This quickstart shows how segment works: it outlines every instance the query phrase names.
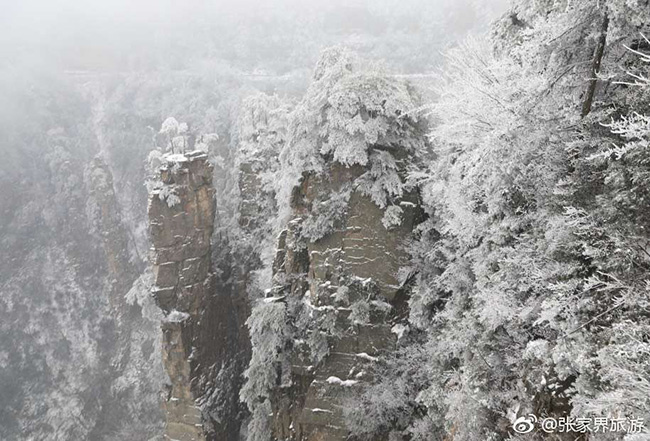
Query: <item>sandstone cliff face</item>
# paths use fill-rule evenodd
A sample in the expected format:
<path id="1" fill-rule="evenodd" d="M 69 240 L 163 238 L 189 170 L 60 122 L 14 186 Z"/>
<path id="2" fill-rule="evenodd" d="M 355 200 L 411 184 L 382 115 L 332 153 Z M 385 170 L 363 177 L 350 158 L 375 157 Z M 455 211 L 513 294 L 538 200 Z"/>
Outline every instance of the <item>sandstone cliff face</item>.
<path id="1" fill-rule="evenodd" d="M 249 101 L 243 113 L 234 165 L 238 188 L 237 225 L 225 240 L 213 234 L 216 207 L 212 168 L 203 152 L 165 155 L 158 180 L 150 195 L 149 210 L 154 286 L 152 293 L 163 313 L 163 362 L 170 381 L 164 405 L 167 418 L 166 438 L 182 440 L 236 440 L 243 417 L 248 416 L 247 441 L 289 440 L 332 441 L 348 439 L 350 435 L 345 409 L 373 382 L 373 365 L 395 349 L 397 338 L 394 326 L 403 319 L 407 288 L 398 274 L 408 261 L 405 245 L 420 219 L 419 198 L 406 178 L 426 146 L 421 120 L 406 113 L 418 103 L 407 84 L 372 73 L 357 74 L 346 53 L 333 53 L 303 101 L 291 114 L 288 129 L 286 107 L 274 98 L 258 96 Z M 237 402 L 238 394 L 251 412 L 247 416 Z M 273 261 L 273 234 L 280 230 Z M 286 228 L 278 227 L 286 218 Z"/>
<path id="2" fill-rule="evenodd" d="M 290 115 L 285 144 L 280 148 L 275 189 L 279 203 L 278 218 L 287 225 L 279 234 L 271 281 L 263 299 L 255 303 L 249 321 L 252 345 L 251 363 L 246 373 L 247 382 L 241 394 L 252 414 L 248 428 L 251 441 L 281 440 L 330 441 L 349 439 L 352 429 L 345 412 L 372 382 L 373 365 L 395 349 L 398 338 L 395 325 L 404 319 L 408 288 L 399 273 L 409 262 L 405 246 L 420 218 L 419 198 L 407 176 L 417 165 L 427 147 L 425 122 L 411 111 L 420 103 L 417 95 L 407 83 L 372 70 L 345 49 L 334 48 L 324 52 L 315 70 L 312 85 Z"/>
<path id="3" fill-rule="evenodd" d="M 228 347 L 223 317 L 228 305 L 220 305 L 216 290 L 217 286 L 211 260 L 211 238 L 214 226 L 215 212 L 214 189 L 212 185 L 213 167 L 202 152 L 170 156 L 160 170 L 160 186 L 151 193 L 148 206 L 152 247 L 151 254 L 154 278 L 153 297 L 165 315 L 162 324 L 163 365 L 170 380 L 163 403 L 167 421 L 165 438 L 181 441 L 223 439 L 236 439 L 237 427 L 231 427 L 232 421 L 223 421 L 214 412 L 219 403 L 214 402 L 215 390 L 223 385 L 214 385 L 222 367 Z"/>
<path id="4" fill-rule="evenodd" d="M 331 232 L 316 240 L 305 239 L 301 230 L 323 194 L 335 194 L 345 188 L 364 172 L 364 168 L 332 164 L 327 174 L 307 174 L 294 192 L 292 203 L 293 220 L 281 235 L 274 270 L 275 287 L 285 296 L 303 300 L 316 314 L 330 314 L 331 324 L 311 329 L 310 334 L 323 333 L 326 355 L 315 365 L 304 345 L 296 344 L 291 351 L 291 383 L 286 387 L 281 387 L 273 399 L 273 431 L 277 439 L 320 441 L 346 440 L 349 435 L 343 413 L 348 398 L 358 394 L 371 378 L 369 365 L 394 348 L 397 337 L 391 330 L 398 316 L 400 283 L 397 277 L 400 267 L 408 263 L 404 245 L 420 218 L 417 193 L 406 193 L 400 201 L 403 208 L 402 223 L 388 230 L 382 223 L 384 212 L 367 196 L 352 190 L 345 211 L 341 213 Z"/>

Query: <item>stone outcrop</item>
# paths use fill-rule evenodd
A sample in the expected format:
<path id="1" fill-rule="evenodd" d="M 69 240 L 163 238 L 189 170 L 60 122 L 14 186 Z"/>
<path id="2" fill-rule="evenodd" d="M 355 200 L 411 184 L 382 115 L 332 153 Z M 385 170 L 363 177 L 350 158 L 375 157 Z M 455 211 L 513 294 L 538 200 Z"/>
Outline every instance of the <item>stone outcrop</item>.
<path id="1" fill-rule="evenodd" d="M 167 422 L 165 433 L 166 439 L 193 441 L 215 439 L 219 424 L 211 417 L 209 406 L 203 405 L 214 387 L 213 382 L 219 354 L 216 315 L 215 281 L 211 259 L 211 243 L 215 214 L 214 189 L 212 185 L 213 168 L 204 153 L 196 152 L 185 155 L 170 155 L 160 171 L 160 186 L 150 194 L 148 211 L 150 221 L 151 251 L 154 279 L 153 295 L 157 304 L 165 314 L 162 324 L 163 364 L 170 381 L 163 404 Z"/>
<path id="2" fill-rule="evenodd" d="M 152 293 L 166 317 L 163 322 L 163 361 L 171 382 L 165 402 L 168 440 L 238 440 L 238 429 L 232 428 L 248 417 L 249 440 L 344 441 L 352 434 L 344 412 L 373 380 L 373 365 L 395 349 L 408 291 L 397 273 L 409 263 L 405 245 L 420 219 L 419 197 L 407 183 L 406 174 L 415 165 L 426 144 L 425 129 L 417 118 L 401 117 L 416 104 L 407 86 L 398 81 L 390 84 L 374 75 L 356 77 L 342 54 L 326 76 L 316 82 L 297 111 L 297 126 L 280 130 L 265 114 L 262 97 L 252 107 L 253 122 L 242 124 L 239 150 L 235 156 L 239 192 L 238 227 L 231 230 L 226 241 L 213 231 L 215 205 L 211 166 L 202 152 L 164 156 L 159 181 L 151 195 L 149 209 L 155 286 Z M 271 265 L 275 227 L 290 214 L 290 220 L 278 239 L 275 259 Z M 342 122 L 355 126 L 366 123 L 369 134 L 361 139 Z M 283 201 L 294 186 L 289 207 L 275 206 L 275 194 Z M 351 92 L 363 94 L 358 103 L 346 104 Z M 238 395 L 251 413 L 242 412 L 236 400 Z M 333 95 L 330 100 L 322 100 L 322 89 Z M 284 144 L 286 132 L 297 138 Z M 332 144 L 315 148 L 331 136 Z M 250 340 L 242 324 L 249 324 Z M 211 250 L 211 239 L 221 246 Z M 328 113 L 328 125 L 319 118 Z M 219 264 L 218 278 L 212 264 Z M 255 303 L 251 311 L 247 299 Z"/>
<path id="3" fill-rule="evenodd" d="M 307 244 L 310 264 L 308 277 L 311 293 L 320 293 L 320 297 L 326 298 L 339 288 L 337 281 L 346 276 L 346 278 L 371 279 L 377 286 L 382 297 L 389 301 L 393 300 L 400 284 L 397 278 L 398 269 L 409 262 L 403 244 L 410 235 L 419 218 L 418 201 L 416 193 L 406 193 L 400 201 L 400 205 L 404 213 L 402 223 L 388 230 L 383 224 L 384 210 L 380 208 L 367 196 L 358 191 L 352 191 L 347 206 L 347 211 L 333 232 L 313 242 Z M 363 174 L 366 170 L 361 166 L 347 167 L 336 162 L 330 166 L 329 175 L 306 175 L 292 202 L 294 214 L 305 217 L 309 215 L 313 205 L 319 194 L 336 194 Z"/>
<path id="4" fill-rule="evenodd" d="M 315 70 L 312 84 L 291 115 L 286 142 L 279 153 L 279 169 L 274 175 L 278 200 L 290 200 L 289 207 L 279 207 L 279 220 L 288 219 L 285 229 L 279 235 L 273 270 L 273 279 L 263 299 L 254 306 L 250 320 L 252 355 L 242 396 L 252 413 L 249 429 L 253 439 L 265 440 L 271 431 L 273 440 L 342 441 L 353 435 L 354 423 L 346 411 L 358 403 L 365 387 L 373 383 L 374 364 L 395 350 L 399 334 L 403 331 L 409 287 L 397 274 L 408 265 L 407 242 L 421 216 L 419 198 L 406 176 L 409 170 L 414 170 L 427 150 L 426 122 L 412 111 L 419 106 L 419 98 L 409 84 L 401 80 L 378 75 L 344 48 L 333 48 L 323 52 Z"/>
<path id="5" fill-rule="evenodd" d="M 299 187 L 295 189 L 291 204 L 294 217 L 280 237 L 274 270 L 276 283 L 287 283 L 282 294 L 296 298 L 304 297 L 314 310 L 334 311 L 335 322 L 327 337 L 328 355 L 314 366 L 299 345 L 292 349 L 291 386 L 279 388 L 273 402 L 273 428 L 276 439 L 319 441 L 346 440 L 349 435 L 343 413 L 347 400 L 360 392 L 371 379 L 369 365 L 394 348 L 397 338 L 392 331 L 400 310 L 401 288 L 397 276 L 399 268 L 408 262 L 404 244 L 421 218 L 417 193 L 405 193 L 400 202 L 403 212 L 401 225 L 386 229 L 381 221 L 385 213 L 369 197 L 357 191 L 351 192 L 346 209 L 331 232 L 316 240 L 305 240 L 301 235 L 301 226 L 312 212 L 316 201 L 323 199 L 318 195 L 338 193 L 366 171 L 361 166 L 347 167 L 333 162 L 327 174 L 306 174 Z M 359 314 L 359 305 L 368 308 L 365 320 Z"/>

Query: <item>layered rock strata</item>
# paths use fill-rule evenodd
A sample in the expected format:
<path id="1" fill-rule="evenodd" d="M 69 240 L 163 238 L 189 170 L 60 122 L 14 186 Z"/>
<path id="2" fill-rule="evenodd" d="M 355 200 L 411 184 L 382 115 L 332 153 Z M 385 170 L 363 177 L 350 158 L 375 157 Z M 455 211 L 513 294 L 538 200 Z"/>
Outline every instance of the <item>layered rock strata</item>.
<path id="1" fill-rule="evenodd" d="M 214 276 L 211 259 L 211 238 L 214 226 L 215 212 L 214 189 L 212 185 L 213 168 L 203 153 L 195 152 L 184 155 L 169 155 L 160 170 L 160 185 L 150 193 L 148 210 L 150 222 L 151 252 L 154 280 L 152 294 L 157 304 L 165 314 L 162 324 L 162 338 L 163 364 L 169 380 L 163 404 L 166 415 L 165 439 L 184 441 L 199 441 L 215 439 L 220 425 L 210 413 L 209 406 L 202 405 L 215 387 L 213 383 L 219 363 L 217 313 Z"/>
<path id="2" fill-rule="evenodd" d="M 389 230 L 382 223 L 384 212 L 367 195 L 351 190 L 346 209 L 340 214 L 333 231 L 316 240 L 305 239 L 301 230 L 323 194 L 335 194 L 342 191 L 365 171 L 362 166 L 348 167 L 334 163 L 327 174 L 306 174 L 299 187 L 295 189 L 291 202 L 293 218 L 280 237 L 274 271 L 276 291 L 290 305 L 293 298 L 303 303 L 316 315 L 329 314 L 331 323 L 325 332 L 322 325 L 312 328 L 311 333 L 326 334 L 327 355 L 315 365 L 306 345 L 295 344 L 291 351 L 291 381 L 279 388 L 273 399 L 273 431 L 276 439 L 315 441 L 335 441 L 349 439 L 343 411 L 349 399 L 359 394 L 372 379 L 370 365 L 395 348 L 397 338 L 393 327 L 399 319 L 403 290 L 397 277 L 400 267 L 408 263 L 404 244 L 421 218 L 417 193 L 406 193 L 399 202 L 403 210 L 401 224 Z"/>

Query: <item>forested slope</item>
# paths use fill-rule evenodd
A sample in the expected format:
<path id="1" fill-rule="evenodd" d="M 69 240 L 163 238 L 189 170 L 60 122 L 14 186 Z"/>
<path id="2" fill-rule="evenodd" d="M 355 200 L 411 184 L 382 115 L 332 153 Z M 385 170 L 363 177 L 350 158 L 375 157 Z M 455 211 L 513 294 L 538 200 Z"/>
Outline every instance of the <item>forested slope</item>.
<path id="1" fill-rule="evenodd" d="M 648 268 L 648 92 L 648 5 L 643 2 L 541 2 L 516 1 L 510 13 L 495 23 L 490 39 L 469 41 L 449 53 L 438 101 L 431 105 L 433 150 L 428 169 L 418 174 L 423 202 L 430 218 L 417 229 L 418 238 L 411 246 L 414 287 L 409 303 L 409 337 L 392 361 L 380 368 L 382 381 L 363 396 L 364 408 L 350 412 L 359 433 L 372 438 L 383 430 L 410 433 L 414 439 L 445 439 L 464 440 L 517 438 L 511 427 L 516 418 L 533 413 L 536 417 L 615 418 L 625 419 L 625 428 L 584 435 L 579 433 L 547 434 L 536 424 L 533 433 L 519 436 L 523 439 L 558 436 L 570 439 L 646 439 L 647 434 L 636 434 L 630 420 L 650 418 L 650 366 Z"/>
<path id="2" fill-rule="evenodd" d="M 214 400 L 227 395 L 229 409 L 210 407 L 212 421 L 235 416 L 227 422 L 248 439 L 469 440 L 535 439 L 644 441 L 648 435 L 632 423 L 650 422 L 649 205 L 650 77 L 650 6 L 646 0 L 516 0 L 488 31 L 453 45 L 471 26 L 468 19 L 495 9 L 484 2 L 445 2 L 439 10 L 427 2 L 309 7 L 304 1 L 262 14 L 236 9 L 194 9 L 140 26 L 133 22 L 121 42 L 107 22 L 97 21 L 98 42 L 90 39 L 75 53 L 76 33 L 49 40 L 38 64 L 27 53 L 43 46 L 17 27 L 7 26 L 17 42 L 0 65 L 0 185 L 0 317 L 0 439 L 157 439 L 163 432 L 160 391 L 165 381 L 159 343 L 161 313 L 151 304 L 146 213 L 147 186 L 168 146 L 158 143 L 169 115 L 186 124 L 185 138 L 211 139 L 205 149 L 214 167 L 215 215 L 211 259 L 219 296 L 226 293 L 235 311 L 219 311 L 238 325 L 250 305 L 250 345 L 243 332 L 236 336 L 251 362 L 243 376 L 204 378 Z M 541 419 L 569 417 L 607 421 L 607 429 L 596 432 L 545 433 Z M 516 434 L 514 423 L 532 421 L 531 433 Z M 402 74 L 424 74 L 414 88 Z M 213 326 L 221 333 L 226 320 Z"/>
<path id="3" fill-rule="evenodd" d="M 415 162 L 405 182 L 417 186 L 426 215 L 409 244 L 410 262 L 400 271 L 401 289 L 408 291 L 408 315 L 389 314 L 383 319 L 400 332 L 392 350 L 389 336 L 373 348 L 370 385 L 352 376 L 339 383 L 356 388 L 342 408 L 347 426 L 358 439 L 465 440 L 490 439 L 647 439 L 641 422 L 649 420 L 650 353 L 648 311 L 648 115 L 648 5 L 641 2 L 516 2 L 505 16 L 495 22 L 488 37 L 472 38 L 447 53 L 442 73 L 435 83 L 436 101 L 414 111 L 430 116 L 430 149 L 417 151 L 424 158 Z M 305 204 L 309 218 L 295 208 L 288 219 L 286 247 L 293 247 L 292 262 L 306 273 L 305 285 L 278 292 L 278 269 L 271 294 L 254 309 L 250 322 L 254 353 L 244 397 L 253 410 L 270 402 L 271 425 L 255 424 L 253 440 L 283 432 L 281 396 L 301 384 L 301 362 L 315 372 L 314 384 L 328 364 L 315 354 L 335 351 L 348 328 L 343 292 L 358 290 L 350 280 L 311 268 L 354 209 L 348 199 L 333 191 L 324 201 L 309 196 L 312 174 L 334 184 L 345 176 L 323 164 L 339 164 L 351 169 L 383 151 L 394 152 L 400 142 L 409 145 L 408 133 L 386 140 L 382 112 L 401 114 L 390 98 L 375 101 L 383 89 L 365 82 L 354 64 L 325 52 L 314 75 L 312 88 L 290 116 L 289 140 L 281 151 L 277 193 L 280 207 L 287 206 L 291 178 L 297 181 L 290 204 Z M 400 178 L 386 179 L 392 166 L 385 163 L 367 174 L 369 188 L 400 192 Z M 259 364 L 273 362 L 279 376 L 270 393 L 248 388 L 263 384 Z M 582 418 L 582 426 L 541 430 L 544 419 Z M 310 417 L 292 415 L 294 436 L 310 438 Z M 355 271 L 340 256 L 330 271 Z M 328 289 L 335 289 L 333 304 L 323 299 Z M 311 219 L 318 215 L 318 234 L 313 235 Z M 377 283 L 382 262 L 367 283 Z M 311 357 L 299 348 L 304 339 L 311 349 Z M 529 420 L 532 433 L 516 434 L 514 427 L 525 430 Z M 302 320 L 298 311 L 307 309 L 312 320 Z M 364 189 L 364 185 L 348 177 L 353 189 Z M 327 334 L 329 345 L 313 340 Z M 399 99 L 400 89 L 394 86 L 392 99 Z M 318 74 L 327 65 L 334 73 Z M 331 412 L 322 406 L 310 412 Z M 389 301 L 397 313 L 400 304 Z M 409 121 L 402 114 L 402 129 Z M 385 202 L 372 198 L 383 209 Z"/>

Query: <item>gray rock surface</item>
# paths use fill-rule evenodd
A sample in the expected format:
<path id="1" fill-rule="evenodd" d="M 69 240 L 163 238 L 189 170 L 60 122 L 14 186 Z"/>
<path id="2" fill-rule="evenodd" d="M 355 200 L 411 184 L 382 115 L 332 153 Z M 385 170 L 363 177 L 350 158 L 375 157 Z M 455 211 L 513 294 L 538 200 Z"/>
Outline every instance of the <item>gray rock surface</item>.
<path id="1" fill-rule="evenodd" d="M 316 240 L 309 240 L 300 236 L 301 226 L 312 212 L 317 195 L 337 193 L 351 183 L 364 172 L 363 166 L 347 167 L 334 162 L 326 175 L 305 174 L 299 188 L 295 190 L 292 202 L 293 219 L 280 237 L 274 268 L 276 283 L 289 283 L 285 290 L 286 295 L 296 298 L 306 297 L 313 308 L 334 310 L 335 322 L 327 337 L 328 355 L 316 366 L 306 365 L 298 347 L 292 349 L 292 386 L 279 389 L 274 400 L 273 428 L 277 439 L 316 441 L 346 440 L 349 434 L 343 415 L 343 408 L 348 398 L 359 393 L 371 378 L 368 365 L 395 348 L 396 336 L 391 332 L 396 296 L 401 287 L 397 277 L 399 269 L 408 261 L 403 245 L 410 236 L 421 215 L 416 193 L 406 193 L 401 201 L 404 212 L 401 224 L 388 230 L 382 223 L 384 212 L 369 197 L 353 190 L 345 209 L 331 232 Z M 353 315 L 356 302 L 364 302 L 371 298 L 366 321 L 360 321 Z M 341 290 L 345 290 L 345 299 L 340 299 Z"/>
<path id="2" fill-rule="evenodd" d="M 151 250 L 151 261 L 153 265 L 154 285 L 152 292 L 157 305 L 166 313 L 162 323 L 162 337 L 163 364 L 170 382 L 163 405 L 166 415 L 165 438 L 183 441 L 200 441 L 210 439 L 207 433 L 213 424 L 207 412 L 199 405 L 198 400 L 209 392 L 210 384 L 208 379 L 212 378 L 216 352 L 212 344 L 217 329 L 212 321 L 215 307 L 214 296 L 214 276 L 211 265 L 210 238 L 213 230 L 215 213 L 214 190 L 212 186 L 212 166 L 204 154 L 188 154 L 187 157 L 172 157 L 160 170 L 161 187 L 151 193 L 148 208 L 150 224 Z M 162 190 L 169 190 L 179 198 L 177 204 L 171 204 L 160 195 Z"/>

